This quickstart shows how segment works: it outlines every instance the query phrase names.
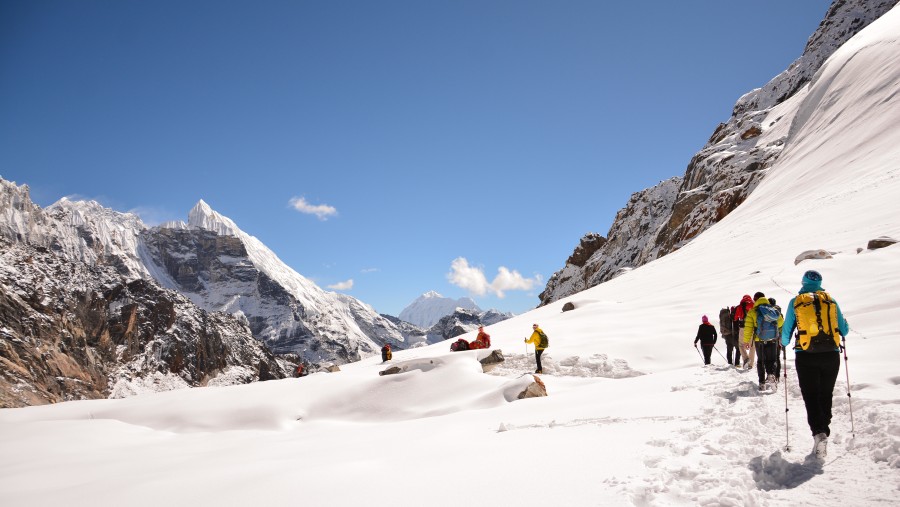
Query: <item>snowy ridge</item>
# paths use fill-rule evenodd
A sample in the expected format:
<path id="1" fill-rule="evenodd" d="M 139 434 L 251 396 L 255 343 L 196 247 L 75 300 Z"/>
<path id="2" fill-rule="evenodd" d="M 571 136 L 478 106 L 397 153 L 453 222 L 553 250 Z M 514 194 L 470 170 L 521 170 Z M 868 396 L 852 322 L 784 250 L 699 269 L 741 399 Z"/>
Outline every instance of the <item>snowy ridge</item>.
<path id="1" fill-rule="evenodd" d="M 409 337 L 392 322 L 379 315 L 372 307 L 349 296 L 325 291 L 282 262 L 277 255 L 256 238 L 244 232 L 230 219 L 218 213 L 201 199 L 190 212 L 187 223 L 176 222 L 150 230 L 145 237 L 150 258 L 158 265 L 165 266 L 166 276 L 171 279 L 184 270 L 196 275 L 174 280 L 176 287 L 203 308 L 235 314 L 246 320 L 257 337 L 278 353 L 296 353 L 307 361 L 343 363 L 376 353 L 385 342 L 402 349 L 407 346 Z M 205 231 L 219 239 L 206 237 L 195 231 Z"/>
<path id="2" fill-rule="evenodd" d="M 304 304 L 311 312 L 316 313 L 322 306 L 333 303 L 334 298 L 328 296 L 326 292 L 285 264 L 267 247 L 255 237 L 244 232 L 230 219 L 211 209 L 208 204 L 201 200 L 189 211 L 188 226 L 211 231 L 223 236 L 234 236 L 240 238 L 244 244 L 251 260 L 256 267 L 286 288 L 290 293 Z"/>
<path id="3" fill-rule="evenodd" d="M 786 70 L 761 88 L 744 95 L 736 103 L 732 117 L 717 127 L 704 148 L 694 156 L 680 179 L 665 181 L 654 187 L 634 194 L 626 207 L 618 213 L 608 233 L 608 242 L 597 250 L 589 260 L 581 265 L 568 263 L 550 278 L 540 297 L 542 306 L 608 280 L 625 270 L 637 267 L 679 249 L 738 207 L 776 165 L 788 142 L 789 119 L 774 114 L 786 100 L 802 90 L 819 70 L 826 58 L 845 42 L 896 4 L 897 0 L 841 0 L 833 3 L 825 18 L 810 39 L 802 55 Z"/>
<path id="4" fill-rule="evenodd" d="M 110 266 L 127 280 L 146 279 L 186 295 L 195 304 L 208 311 L 219 311 L 233 314 L 250 326 L 256 338 L 267 343 L 275 352 L 295 352 L 308 361 L 341 363 L 376 353 L 385 342 L 403 349 L 409 337 L 369 306 L 351 297 L 325 291 L 286 265 L 258 239 L 244 232 L 230 219 L 214 211 L 202 200 L 190 211 L 188 222 L 172 222 L 148 229 L 136 215 L 108 209 L 93 201 L 86 202 L 63 199 L 44 210 L 31 203 L 27 188 L 0 179 L 0 234 L 14 242 L 23 242 L 58 252 L 70 260 L 93 266 Z"/>
<path id="5" fill-rule="evenodd" d="M 438 323 L 441 318 L 451 314 L 458 308 L 481 311 L 477 304 L 471 298 L 465 297 L 457 299 L 447 298 L 434 291 L 429 291 L 416 299 L 402 310 L 399 315 L 400 319 L 413 324 L 421 328 L 427 329 Z"/>

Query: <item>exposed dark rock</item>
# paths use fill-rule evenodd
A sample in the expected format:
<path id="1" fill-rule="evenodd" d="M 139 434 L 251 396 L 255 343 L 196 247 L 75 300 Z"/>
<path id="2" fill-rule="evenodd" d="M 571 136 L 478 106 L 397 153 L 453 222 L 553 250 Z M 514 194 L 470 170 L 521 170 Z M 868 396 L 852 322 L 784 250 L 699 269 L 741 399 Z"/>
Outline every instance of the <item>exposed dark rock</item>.
<path id="1" fill-rule="evenodd" d="M 564 304 L 562 308 L 562 312 L 565 312 L 573 310 L 576 308 L 574 304 L 572 302 L 568 302 Z"/>
<path id="2" fill-rule="evenodd" d="M 230 316 L 204 312 L 180 295 L 143 280 L 124 283 L 119 272 L 113 266 L 93 266 L 72 262 L 55 253 L 0 239 L 0 384 L 0 407 L 16 407 L 70 400 L 102 398 L 130 393 L 128 385 L 138 379 L 158 374 L 177 379 L 184 386 L 202 386 L 228 368 L 251 367 L 250 374 L 236 376 L 247 381 L 281 378 L 285 376 L 272 354 L 252 338 L 247 328 Z"/>
<path id="3" fill-rule="evenodd" d="M 899 241 L 890 237 L 883 236 L 878 238 L 870 240 L 867 245 L 867 249 L 874 250 L 891 246 L 897 243 Z"/>
<path id="4" fill-rule="evenodd" d="M 752 127 L 743 132 L 740 136 L 742 140 L 746 140 L 760 136 L 762 134 L 762 130 L 757 126 L 752 126 Z"/>
<path id="5" fill-rule="evenodd" d="M 593 233 L 589 233 L 582 237 L 579 244 L 566 262 L 579 267 L 583 267 L 590 257 L 607 242 L 606 238 L 598 234 Z"/>
<path id="6" fill-rule="evenodd" d="M 494 368 L 501 363 L 505 361 L 505 359 L 500 349 L 494 349 L 491 354 L 484 358 L 480 360 L 481 365 L 482 363 L 483 372 L 489 372 Z"/>
<path id="7" fill-rule="evenodd" d="M 517 399 L 520 399 L 549 396 L 545 385 L 537 375 L 532 375 L 534 381 L 527 386 L 525 390 L 518 395 Z"/>

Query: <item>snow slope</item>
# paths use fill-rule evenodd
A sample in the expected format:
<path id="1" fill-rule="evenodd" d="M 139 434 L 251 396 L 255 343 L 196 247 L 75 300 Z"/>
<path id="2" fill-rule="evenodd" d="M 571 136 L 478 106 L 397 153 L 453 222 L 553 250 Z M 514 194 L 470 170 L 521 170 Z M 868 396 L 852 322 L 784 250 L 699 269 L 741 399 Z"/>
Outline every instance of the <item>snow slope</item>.
<path id="1" fill-rule="evenodd" d="M 763 135 L 785 141 L 784 153 L 749 199 L 727 217 L 680 250 L 591 289 L 489 327 L 494 347 L 504 350 L 509 360 L 490 374 L 483 374 L 476 359 L 489 351 L 448 352 L 445 343 L 395 353 L 393 363 L 407 370 L 399 375 L 379 376 L 384 367 L 375 357 L 342 367 L 342 372 L 233 387 L 194 389 L 115 400 L 89 401 L 0 411 L 0 505 L 253 505 L 281 503 L 319 505 L 811 505 L 894 505 L 900 488 L 900 385 L 896 308 L 900 307 L 900 245 L 867 251 L 867 241 L 880 236 L 900 237 L 900 9 L 896 7 L 837 51 L 799 94 L 772 110 Z M 756 374 L 727 367 L 719 355 L 705 369 L 691 344 L 701 317 L 760 289 L 786 305 L 807 268 L 821 271 L 825 287 L 839 300 L 852 329 L 835 391 L 830 454 L 824 464 L 808 460 L 811 441 L 789 351 L 786 390 L 762 397 L 755 392 Z M 542 377 L 550 396 L 516 401 L 515 395 L 529 381 L 533 360 L 523 343 L 532 322 L 540 323 L 551 339 Z M 794 262 L 801 252 L 820 249 L 832 252 L 832 258 Z M 853 396 L 847 397 L 847 364 Z M 568 301 L 576 310 L 560 312 Z"/>

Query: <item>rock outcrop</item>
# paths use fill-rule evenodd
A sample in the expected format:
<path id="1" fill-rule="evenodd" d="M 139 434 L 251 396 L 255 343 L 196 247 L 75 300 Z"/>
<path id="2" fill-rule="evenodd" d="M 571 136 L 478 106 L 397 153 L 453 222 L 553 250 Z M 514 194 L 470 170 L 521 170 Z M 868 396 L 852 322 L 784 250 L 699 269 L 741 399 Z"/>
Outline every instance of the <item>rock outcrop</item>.
<path id="1" fill-rule="evenodd" d="M 812 80 L 826 59 L 845 42 L 897 4 L 897 0 L 836 0 L 796 61 L 763 87 L 747 93 L 738 100 L 728 121 L 717 126 L 705 146 L 690 161 L 683 176 L 664 181 L 652 188 L 633 194 L 627 205 L 617 215 L 607 235 L 607 240 L 584 261 L 585 242 L 597 242 L 595 233 L 590 233 L 584 237 L 563 268 L 549 278 L 546 288 L 540 295 L 540 305 L 545 305 L 608 280 L 629 269 L 640 266 L 676 250 L 722 219 L 742 203 L 757 186 L 789 141 L 789 127 L 792 119 L 779 116 L 776 108 Z"/>
<path id="2" fill-rule="evenodd" d="M 213 384 L 220 385 L 283 378 L 285 373 L 272 354 L 251 336 L 250 329 L 231 316 L 205 312 L 177 293 L 163 289 L 153 282 L 141 279 L 127 281 L 114 267 L 76 262 L 46 248 L 13 243 L 0 236 L 0 407 L 16 407 L 70 400 L 128 396 L 134 393 Z"/>

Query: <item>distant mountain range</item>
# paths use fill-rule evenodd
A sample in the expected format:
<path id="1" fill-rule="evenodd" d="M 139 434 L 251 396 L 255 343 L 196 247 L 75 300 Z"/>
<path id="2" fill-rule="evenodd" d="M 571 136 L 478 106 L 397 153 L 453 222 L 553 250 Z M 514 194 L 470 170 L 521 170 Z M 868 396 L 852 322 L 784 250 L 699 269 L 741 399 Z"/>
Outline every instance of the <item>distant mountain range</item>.
<path id="1" fill-rule="evenodd" d="M 429 291 L 416 299 L 401 311 L 399 315 L 399 319 L 413 324 L 421 328 L 427 329 L 437 324 L 440 319 L 451 314 L 458 308 L 467 310 L 482 311 L 471 298 L 465 297 L 457 299 L 447 298 L 434 291 Z"/>
<path id="2" fill-rule="evenodd" d="M 311 363 L 347 363 L 374 354 L 387 342 L 399 350 L 425 340 L 423 331 L 411 326 L 399 326 L 356 298 L 325 291 L 283 263 L 271 250 L 201 200 L 190 212 L 187 220 L 148 228 L 136 215 L 107 209 L 95 202 L 63 199 L 43 210 L 31 201 L 28 187 L 0 179 L 0 238 L 4 239 L 3 280 L 0 305 L 0 350 L 10 351 L 10 367 L 14 362 L 22 372 L 32 371 L 41 360 L 21 361 L 22 357 L 40 353 L 33 326 L 22 328 L 17 314 L 24 311 L 36 320 L 52 322 L 51 328 L 76 327 L 78 353 L 59 363 L 75 362 L 70 375 L 51 369 L 54 377 L 79 379 L 78 397 L 106 396 L 114 391 L 112 377 L 131 367 L 135 376 L 145 377 L 154 368 L 167 379 L 155 383 L 163 391 L 178 376 L 185 385 L 201 385 L 222 374 L 231 365 L 251 368 L 254 374 L 234 375 L 235 382 L 282 377 L 292 366 L 278 363 L 272 353 L 291 354 L 295 361 Z M 164 319 L 174 325 L 185 314 L 189 320 L 203 322 L 208 333 L 238 341 L 256 351 L 251 354 L 216 346 L 216 366 L 203 367 L 196 350 L 179 352 L 180 358 L 168 362 L 161 351 L 138 367 L 131 363 L 153 342 L 165 343 L 164 349 L 170 351 L 176 331 L 157 322 L 130 339 L 129 354 L 121 355 L 121 336 L 107 343 L 123 324 L 131 336 L 142 323 L 143 311 L 156 315 L 161 305 L 178 308 Z M 44 401 L 59 401 L 53 391 L 70 391 L 45 383 L 38 388 L 33 374 L 7 379 L 9 383 L 27 385 Z M 55 315 L 86 304 L 90 307 L 60 321 Z M 40 282 L 29 281 L 27 290 L 20 288 L 32 265 Z M 58 294 L 66 305 L 47 306 L 48 294 Z M 240 357 L 265 357 L 262 370 L 257 359 L 245 364 Z M 91 369 L 91 358 L 103 356 L 102 367 Z M 123 307 L 131 309 L 128 325 L 121 322 Z M 211 330 L 207 326 L 226 317 L 221 329 Z M 193 356 L 195 371 L 182 365 Z M 48 266 L 58 266 L 59 275 L 49 275 Z M 67 276 L 79 272 L 96 273 L 92 275 Z M 148 307 L 132 306 L 143 299 Z M 59 345 L 70 353 L 73 345 Z M 260 347 L 252 337 L 268 347 Z"/>

